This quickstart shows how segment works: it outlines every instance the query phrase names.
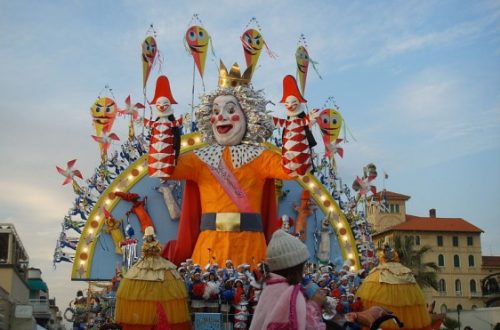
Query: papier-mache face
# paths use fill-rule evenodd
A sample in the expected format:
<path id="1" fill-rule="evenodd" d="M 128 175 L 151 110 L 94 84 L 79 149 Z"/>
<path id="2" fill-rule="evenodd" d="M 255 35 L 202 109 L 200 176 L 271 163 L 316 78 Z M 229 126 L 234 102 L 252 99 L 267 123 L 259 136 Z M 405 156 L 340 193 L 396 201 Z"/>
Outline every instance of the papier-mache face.
<path id="1" fill-rule="evenodd" d="M 91 108 L 91 113 L 93 120 L 95 124 L 106 125 L 110 125 L 114 120 L 118 112 L 116 104 L 111 98 L 105 97 L 101 97 L 103 98 L 98 98 Z"/>
<path id="2" fill-rule="evenodd" d="M 149 63 L 153 62 L 157 52 L 157 46 L 156 42 L 154 38 L 150 36 L 148 36 L 144 41 L 142 45 L 142 50 L 144 57 Z"/>
<path id="3" fill-rule="evenodd" d="M 164 96 L 160 97 L 159 97 L 156 102 L 155 105 L 160 114 L 160 115 L 164 116 L 163 115 L 167 116 L 173 114 L 173 109 L 172 109 L 170 100 L 166 97 L 162 97 Z"/>
<path id="4" fill-rule="evenodd" d="M 294 117 L 298 115 L 303 112 L 303 110 L 300 101 L 295 96 L 291 95 L 290 95 L 285 99 L 286 115 L 290 117 Z"/>
<path id="5" fill-rule="evenodd" d="M 339 135 L 342 124 L 342 116 L 338 111 L 334 109 L 329 108 L 321 111 L 317 120 L 318 124 L 323 136 L 326 136 L 328 139 L 328 143 L 334 143 Z"/>
<path id="6" fill-rule="evenodd" d="M 229 95 L 221 95 L 214 99 L 210 120 L 215 138 L 218 144 L 227 146 L 230 145 L 237 145 L 241 142 L 246 132 L 246 118 L 236 97 Z"/>

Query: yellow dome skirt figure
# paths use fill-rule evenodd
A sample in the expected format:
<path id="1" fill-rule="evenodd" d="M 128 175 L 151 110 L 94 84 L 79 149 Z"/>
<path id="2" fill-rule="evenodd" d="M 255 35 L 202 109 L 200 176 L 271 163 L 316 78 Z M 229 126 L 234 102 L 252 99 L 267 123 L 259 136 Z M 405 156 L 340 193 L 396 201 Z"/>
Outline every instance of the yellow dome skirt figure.
<path id="1" fill-rule="evenodd" d="M 159 322 L 158 314 L 163 313 L 157 310 L 161 304 L 166 315 L 170 328 L 174 330 L 191 329 L 191 322 L 187 302 L 187 293 L 184 282 L 178 273 L 174 264 L 160 256 L 161 248 L 160 243 L 156 240 L 153 227 L 146 227 L 142 248 L 142 257 L 127 272 L 121 282 L 117 292 L 117 296 L 115 316 L 116 322 L 120 324 L 124 330 L 132 330 L 153 329 Z"/>
<path id="2" fill-rule="evenodd" d="M 404 324 L 404 329 L 411 330 L 430 330 L 431 318 L 427 310 L 425 299 L 423 293 L 410 269 L 399 263 L 399 259 L 395 251 L 389 250 L 387 245 L 383 255 L 379 256 L 380 264 L 370 272 L 357 291 L 357 296 L 361 298 L 365 310 L 373 306 L 379 306 L 387 309 L 393 312 Z M 389 322 L 384 322 L 381 329 L 400 329 L 395 323 Z"/>

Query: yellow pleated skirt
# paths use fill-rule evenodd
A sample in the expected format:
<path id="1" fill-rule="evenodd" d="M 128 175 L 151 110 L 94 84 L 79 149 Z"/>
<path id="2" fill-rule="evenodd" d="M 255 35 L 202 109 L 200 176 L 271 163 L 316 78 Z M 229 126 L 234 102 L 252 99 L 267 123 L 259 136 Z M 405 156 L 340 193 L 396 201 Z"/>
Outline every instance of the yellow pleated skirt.
<path id="1" fill-rule="evenodd" d="M 367 276 L 357 291 L 357 296 L 361 298 L 363 305 L 363 309 L 367 309 L 373 306 L 378 306 L 386 308 L 392 311 L 404 324 L 404 329 L 411 330 L 430 330 L 431 318 L 427 310 L 424 295 L 417 283 L 405 283 L 391 284 L 380 282 L 380 271 L 376 268 Z M 382 324 L 382 329 L 399 329 L 395 323 L 391 321 L 387 321 Z"/>
<path id="2" fill-rule="evenodd" d="M 181 278 L 177 275 L 175 270 L 165 270 L 163 281 L 155 281 L 124 278 L 121 282 L 117 292 L 117 297 L 115 315 L 116 322 L 122 325 L 123 329 L 133 330 L 152 329 L 158 323 L 157 314 L 157 303 L 160 302 L 164 309 L 171 328 L 175 330 L 186 330 L 191 329 L 191 321 L 187 301 L 187 293 L 185 285 Z"/>

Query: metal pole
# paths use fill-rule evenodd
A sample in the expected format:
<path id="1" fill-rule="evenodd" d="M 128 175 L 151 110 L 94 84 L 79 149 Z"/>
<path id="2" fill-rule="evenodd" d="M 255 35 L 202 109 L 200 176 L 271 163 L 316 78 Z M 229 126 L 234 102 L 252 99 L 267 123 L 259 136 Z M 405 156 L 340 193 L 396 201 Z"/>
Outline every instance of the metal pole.
<path id="1" fill-rule="evenodd" d="M 193 59 L 193 68 L 192 85 L 192 91 L 191 108 L 191 124 L 192 126 L 193 119 L 194 105 L 194 101 L 195 83 L 195 72 L 196 68 L 195 66 L 195 62 Z M 190 131 L 191 133 L 192 128 L 191 126 L 189 132 Z"/>

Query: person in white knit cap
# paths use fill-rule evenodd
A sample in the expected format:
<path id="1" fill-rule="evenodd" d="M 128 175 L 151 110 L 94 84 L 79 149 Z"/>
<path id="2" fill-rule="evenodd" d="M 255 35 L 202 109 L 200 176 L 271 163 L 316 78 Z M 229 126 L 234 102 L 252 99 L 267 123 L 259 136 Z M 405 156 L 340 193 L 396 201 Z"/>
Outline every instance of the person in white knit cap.
<path id="1" fill-rule="evenodd" d="M 250 329 L 295 329 L 299 330 L 310 329 L 325 329 L 326 325 L 322 321 L 321 308 L 326 299 L 321 290 L 315 290 L 301 289 L 304 266 L 310 256 L 306 245 L 297 238 L 280 229 L 273 234 L 267 249 L 267 263 L 271 272 L 265 281 L 265 285 L 258 302 Z"/>

